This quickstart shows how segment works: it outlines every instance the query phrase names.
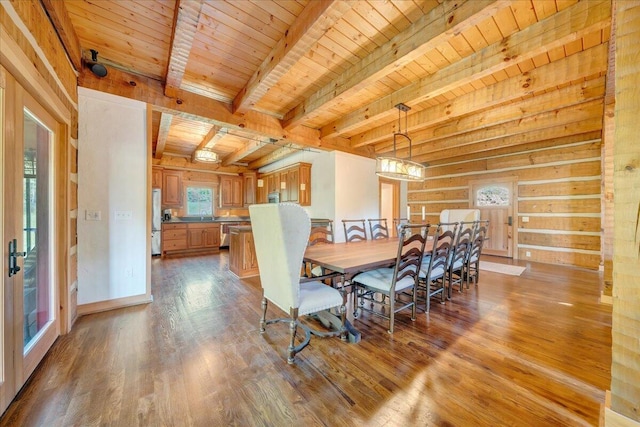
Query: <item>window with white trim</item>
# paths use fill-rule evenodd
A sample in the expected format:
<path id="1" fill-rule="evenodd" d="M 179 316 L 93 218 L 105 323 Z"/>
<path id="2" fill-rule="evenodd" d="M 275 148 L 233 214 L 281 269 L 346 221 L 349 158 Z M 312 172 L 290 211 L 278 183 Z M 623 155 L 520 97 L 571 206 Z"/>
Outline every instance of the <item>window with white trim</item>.
<path id="1" fill-rule="evenodd" d="M 213 211 L 214 191 L 212 187 L 202 186 L 186 186 L 185 196 L 186 216 L 213 216 Z"/>

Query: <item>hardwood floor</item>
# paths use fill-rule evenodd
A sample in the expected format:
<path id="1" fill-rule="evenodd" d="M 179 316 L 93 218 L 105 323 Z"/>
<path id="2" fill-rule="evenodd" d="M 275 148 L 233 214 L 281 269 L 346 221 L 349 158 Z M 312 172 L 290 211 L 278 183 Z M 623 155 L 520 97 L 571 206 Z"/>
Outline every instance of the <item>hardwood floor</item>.
<path id="1" fill-rule="evenodd" d="M 411 322 L 409 311 L 397 314 L 395 333 L 389 336 L 385 319 L 365 314 L 353 323 L 363 334 L 360 344 L 345 343 L 336 338 L 312 338 L 310 345 L 296 357 L 296 365 L 286 364 L 287 324 L 270 325 L 263 336 L 258 332 L 261 294 L 258 279 L 239 280 L 229 273 L 227 251 L 220 254 L 179 259 L 153 260 L 153 303 L 81 317 L 70 334 L 61 337 L 0 421 L 1 426 L 77 426 L 100 425 L 127 426 L 284 426 L 301 425 L 356 426 L 482 426 L 553 426 L 598 425 L 601 402 L 610 384 L 611 348 L 611 309 L 598 303 L 602 278 L 595 272 L 544 264 L 517 262 L 528 267 L 520 277 L 482 271 L 479 286 L 454 297 L 444 305 L 433 303 L 430 314 L 420 313 L 416 322 Z M 276 308 L 270 308 L 272 318 L 278 315 Z"/>

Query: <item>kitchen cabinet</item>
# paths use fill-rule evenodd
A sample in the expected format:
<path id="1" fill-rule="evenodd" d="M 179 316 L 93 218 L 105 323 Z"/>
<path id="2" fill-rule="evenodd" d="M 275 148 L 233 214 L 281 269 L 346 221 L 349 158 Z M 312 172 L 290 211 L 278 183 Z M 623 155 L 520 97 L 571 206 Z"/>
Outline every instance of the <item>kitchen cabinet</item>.
<path id="1" fill-rule="evenodd" d="M 311 205 L 311 164 L 305 163 L 299 163 L 292 166 L 282 169 L 278 171 L 264 174 L 260 177 L 266 182 L 266 194 L 274 192 L 279 192 L 281 202 L 291 202 L 298 203 L 303 206 L 307 206 Z M 265 199 L 262 203 L 267 202 Z M 283 184 L 285 188 L 282 188 Z"/>
<path id="2" fill-rule="evenodd" d="M 183 202 L 182 199 L 182 171 L 164 170 L 162 174 L 162 204 L 163 208 L 174 207 L 182 207 Z"/>
<path id="3" fill-rule="evenodd" d="M 182 251 L 187 249 L 187 224 L 162 224 L 162 255 L 164 256 L 167 252 L 178 251 Z"/>
<path id="4" fill-rule="evenodd" d="M 238 208 L 243 207 L 243 177 L 239 176 L 222 176 L 220 180 L 220 207 L 225 208 Z"/>
<path id="5" fill-rule="evenodd" d="M 220 224 L 200 223 L 187 223 L 188 237 L 188 249 L 215 248 L 219 248 L 220 230 Z"/>
<path id="6" fill-rule="evenodd" d="M 218 252 L 220 243 L 220 224 L 205 222 L 195 222 L 193 223 L 163 223 L 162 228 L 162 256 L 179 255 L 186 255 L 190 254 Z"/>
<path id="7" fill-rule="evenodd" d="M 158 168 L 152 168 L 152 188 L 162 188 L 162 183 L 163 185 L 162 178 L 162 169 Z"/>
<path id="8" fill-rule="evenodd" d="M 256 186 L 257 186 L 256 195 L 256 203 L 260 204 L 261 203 L 267 203 L 268 200 L 267 195 L 267 184 L 266 179 L 265 179 L 261 176 L 257 181 Z M 257 185 L 260 184 L 261 184 L 261 186 Z"/>
<path id="9" fill-rule="evenodd" d="M 257 189 L 256 185 L 257 183 L 257 173 L 253 172 L 243 173 L 243 182 L 244 204 L 245 207 L 256 203 Z"/>
<path id="10" fill-rule="evenodd" d="M 258 263 L 255 251 L 255 247 L 252 232 L 250 226 L 231 226 L 230 231 L 229 260 L 229 270 L 240 278 L 255 276 L 259 275 Z"/>
<path id="11" fill-rule="evenodd" d="M 302 163 L 299 165 L 298 176 L 298 186 L 299 190 L 298 199 L 298 203 L 302 206 L 311 206 L 311 164 Z"/>

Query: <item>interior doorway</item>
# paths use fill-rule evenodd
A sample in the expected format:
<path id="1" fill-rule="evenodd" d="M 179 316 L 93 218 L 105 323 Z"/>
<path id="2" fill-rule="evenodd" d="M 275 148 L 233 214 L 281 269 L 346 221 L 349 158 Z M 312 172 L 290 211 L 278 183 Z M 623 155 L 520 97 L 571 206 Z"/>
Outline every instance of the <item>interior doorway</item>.
<path id="1" fill-rule="evenodd" d="M 392 229 L 391 234 L 395 236 L 396 232 L 395 227 L 393 227 L 393 220 L 400 217 L 400 185 L 398 181 L 389 180 L 387 179 L 379 178 L 379 210 L 380 214 L 379 218 L 386 218 L 388 226 Z"/>
<path id="2" fill-rule="evenodd" d="M 514 218 L 517 218 L 517 178 L 511 177 L 505 179 L 474 181 L 469 183 L 470 208 L 480 209 L 482 220 L 490 220 L 486 240 L 483 246 L 483 254 L 513 258 L 517 258 L 517 251 L 514 251 L 514 244 L 517 240 L 517 226 L 514 226 Z"/>

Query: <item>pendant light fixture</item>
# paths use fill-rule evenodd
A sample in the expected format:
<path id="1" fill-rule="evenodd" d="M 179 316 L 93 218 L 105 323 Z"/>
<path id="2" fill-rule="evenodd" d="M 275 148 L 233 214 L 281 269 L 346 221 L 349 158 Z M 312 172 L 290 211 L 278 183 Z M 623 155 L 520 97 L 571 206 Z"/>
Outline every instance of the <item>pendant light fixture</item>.
<path id="1" fill-rule="evenodd" d="M 215 163 L 219 162 L 219 157 L 217 153 L 206 147 L 204 147 L 196 150 L 194 154 L 194 161 L 198 162 L 211 163 Z"/>
<path id="2" fill-rule="evenodd" d="M 395 180 L 408 181 L 423 181 L 425 178 L 426 166 L 411 160 L 412 150 L 412 139 L 408 136 L 407 113 L 410 109 L 406 104 L 400 103 L 395 106 L 398 110 L 398 131 L 393 133 L 393 156 L 376 157 L 376 174 L 382 177 Z M 409 141 L 409 155 L 408 159 L 401 159 L 396 156 L 396 141 L 398 137 L 402 137 Z M 405 131 L 401 132 L 401 115 L 404 111 L 405 119 Z"/>

